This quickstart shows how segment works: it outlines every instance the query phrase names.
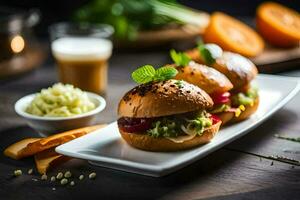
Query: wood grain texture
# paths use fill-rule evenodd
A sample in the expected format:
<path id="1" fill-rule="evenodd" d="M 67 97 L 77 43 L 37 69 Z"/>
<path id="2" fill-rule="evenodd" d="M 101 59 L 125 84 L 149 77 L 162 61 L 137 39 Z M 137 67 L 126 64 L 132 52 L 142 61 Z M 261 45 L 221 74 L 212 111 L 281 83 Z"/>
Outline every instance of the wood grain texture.
<path id="1" fill-rule="evenodd" d="M 267 159 L 261 159 L 257 156 L 248 155 L 247 152 L 265 156 L 282 153 L 283 148 L 296 150 L 300 148 L 299 144 L 275 138 L 274 134 L 296 135 L 300 134 L 300 97 L 298 94 L 294 99 L 270 119 L 253 131 L 235 142 L 197 162 L 171 175 L 161 178 L 152 178 L 88 165 L 86 161 L 74 160 L 70 161 L 52 171 L 49 176 L 61 170 L 65 171 L 70 169 L 77 177 L 82 173 L 86 175 L 93 171 L 97 171 L 97 180 L 86 179 L 80 182 L 76 179 L 76 187 L 62 187 L 57 183 L 53 184 L 49 181 L 41 181 L 35 169 L 34 175 L 26 175 L 27 170 L 34 167 L 33 158 L 17 161 L 4 157 L 1 153 L 0 160 L 0 196 L 4 199 L 10 200 L 27 199 L 43 199 L 47 200 L 60 199 L 171 199 L 202 199 L 206 198 L 223 199 L 298 199 L 300 194 L 299 188 L 300 176 L 300 167 Z M 1 82 L 0 87 L 0 151 L 10 144 L 24 138 L 39 136 L 31 129 L 14 113 L 13 106 L 17 99 L 27 94 L 35 92 L 42 88 L 50 85 L 56 81 L 56 73 L 54 67 L 50 64 L 13 81 Z M 115 120 L 117 116 L 116 110 L 119 99 L 128 89 L 136 85 L 129 80 L 130 72 L 141 64 L 151 64 L 158 66 L 168 62 L 167 52 L 158 52 L 156 53 L 140 53 L 134 54 L 124 53 L 113 56 L 109 70 L 109 88 L 106 99 L 108 104 L 104 112 L 99 115 L 98 123 L 106 123 Z M 17 179 L 12 176 L 14 169 L 22 169 L 25 174 Z M 300 75 L 300 71 L 292 73 L 296 76 Z M 299 155 L 292 155 L 298 159 Z M 32 178 L 39 180 L 33 182 Z M 236 151 L 242 151 L 247 153 L 241 153 Z M 55 192 L 51 189 L 55 187 Z"/>
<path id="2" fill-rule="evenodd" d="M 289 49 L 271 47 L 270 45 L 267 45 L 264 51 L 259 55 L 251 59 L 255 64 L 261 66 L 261 65 L 265 65 L 289 61 L 291 60 L 298 59 L 300 58 L 300 46 L 298 46 L 291 48 L 287 48 Z"/>

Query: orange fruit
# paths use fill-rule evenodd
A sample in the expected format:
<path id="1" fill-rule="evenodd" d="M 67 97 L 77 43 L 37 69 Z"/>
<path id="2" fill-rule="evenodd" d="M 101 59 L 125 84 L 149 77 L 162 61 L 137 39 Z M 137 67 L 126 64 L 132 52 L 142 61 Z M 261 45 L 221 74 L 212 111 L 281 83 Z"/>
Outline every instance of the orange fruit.
<path id="1" fill-rule="evenodd" d="M 283 47 L 289 47 L 299 45 L 300 37 L 300 14 L 293 10 L 283 6 L 277 3 L 271 2 L 265 2 L 258 7 L 256 17 L 257 28 L 261 34 L 267 41 L 276 46 Z"/>
<path id="2" fill-rule="evenodd" d="M 230 16 L 220 12 L 216 12 L 212 14 L 212 15 L 208 26 L 204 33 L 203 38 L 206 43 L 215 43 L 222 47 L 225 50 L 235 52 L 245 56 L 250 57 L 255 56 L 262 52 L 264 46 L 264 42 L 262 38 L 251 28 L 242 22 Z"/>

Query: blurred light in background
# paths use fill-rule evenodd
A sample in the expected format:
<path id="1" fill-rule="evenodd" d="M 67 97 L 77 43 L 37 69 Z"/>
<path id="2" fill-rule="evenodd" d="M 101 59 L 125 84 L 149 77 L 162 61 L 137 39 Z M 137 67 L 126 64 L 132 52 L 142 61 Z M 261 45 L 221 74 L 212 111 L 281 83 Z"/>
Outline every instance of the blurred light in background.
<path id="1" fill-rule="evenodd" d="M 21 35 L 17 35 L 13 37 L 11 41 L 11 48 L 14 53 L 20 53 L 24 48 L 25 47 L 25 43 L 23 37 L 19 36 Z"/>

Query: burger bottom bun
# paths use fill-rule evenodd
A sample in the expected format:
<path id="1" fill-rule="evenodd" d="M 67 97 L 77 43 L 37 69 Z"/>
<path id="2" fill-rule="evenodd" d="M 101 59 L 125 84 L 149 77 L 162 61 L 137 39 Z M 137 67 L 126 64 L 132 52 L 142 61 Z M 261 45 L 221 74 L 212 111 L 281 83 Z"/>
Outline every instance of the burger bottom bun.
<path id="1" fill-rule="evenodd" d="M 233 119 L 234 115 L 234 113 L 232 112 L 223 112 L 221 113 L 217 113 L 216 115 L 220 118 L 222 122 L 222 126 L 223 126 L 229 122 L 229 121 Z"/>
<path id="2" fill-rule="evenodd" d="M 143 150 L 148 151 L 162 152 L 177 151 L 188 149 L 210 142 L 220 128 L 221 122 L 218 122 L 205 130 L 201 136 L 197 136 L 190 140 L 185 141 L 181 143 L 176 143 L 166 138 L 155 138 L 150 136 L 146 134 L 138 133 L 130 133 L 123 131 L 120 128 L 119 130 L 122 137 L 127 143 L 133 147 Z"/>
<path id="3" fill-rule="evenodd" d="M 245 105 L 245 110 L 238 116 L 240 117 L 233 117 L 230 122 L 230 123 L 234 123 L 239 122 L 246 119 L 252 115 L 254 113 L 255 113 L 258 108 L 259 104 L 259 97 L 257 97 L 254 101 L 254 103 L 251 107 L 250 105 L 246 106 Z"/>

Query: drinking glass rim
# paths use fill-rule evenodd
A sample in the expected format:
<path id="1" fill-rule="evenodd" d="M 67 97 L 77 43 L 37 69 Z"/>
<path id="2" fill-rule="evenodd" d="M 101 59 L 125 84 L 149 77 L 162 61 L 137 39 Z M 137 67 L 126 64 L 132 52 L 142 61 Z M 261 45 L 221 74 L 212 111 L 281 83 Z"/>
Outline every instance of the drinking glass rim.
<path id="1" fill-rule="evenodd" d="M 68 30 L 77 29 L 87 30 L 91 30 L 92 31 L 91 34 L 87 34 L 87 36 L 95 36 L 104 38 L 108 38 L 112 36 L 114 33 L 114 28 L 110 25 L 109 24 L 93 23 L 84 22 L 84 23 L 64 22 L 57 22 L 59 23 L 55 23 L 49 26 L 49 30 L 50 36 L 51 38 L 53 33 L 54 34 L 62 36 L 76 36 L 76 34 L 74 33 L 68 33 Z"/>

